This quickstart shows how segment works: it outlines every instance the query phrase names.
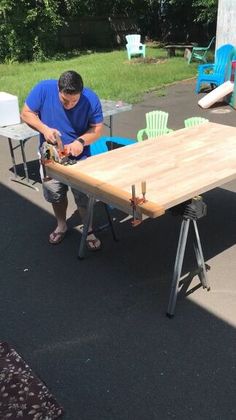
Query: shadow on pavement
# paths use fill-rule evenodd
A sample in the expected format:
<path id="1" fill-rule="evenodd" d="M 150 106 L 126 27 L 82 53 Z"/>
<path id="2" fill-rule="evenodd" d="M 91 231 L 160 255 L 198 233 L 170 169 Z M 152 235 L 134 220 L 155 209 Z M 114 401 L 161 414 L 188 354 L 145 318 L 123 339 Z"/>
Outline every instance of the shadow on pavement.
<path id="1" fill-rule="evenodd" d="M 39 161 L 37 158 L 36 160 L 32 160 L 27 162 L 28 173 L 30 182 L 33 181 L 33 183 L 41 183 L 41 180 L 39 172 Z M 25 173 L 23 163 L 19 163 L 21 164 L 17 164 L 16 167 L 17 174 L 19 177 L 20 178 L 25 179 Z M 14 177 L 14 171 L 13 167 L 10 167 L 9 170 L 11 173 L 11 177 Z"/>
<path id="2" fill-rule="evenodd" d="M 0 188 L 1 200 L 0 214 L 2 222 L 0 251 L 1 267 L 0 319 L 1 341 L 9 341 L 46 384 L 64 408 L 66 420 L 110 420 L 221 419 L 234 420 L 236 415 L 235 394 L 235 349 L 236 335 L 234 327 L 189 299 L 178 299 L 175 318 L 171 320 L 165 317 L 180 225 L 178 219 L 168 214 L 156 220 L 149 220 L 134 230 L 128 222 L 117 226 L 121 240 L 117 243 L 113 242 L 109 231 L 102 232 L 103 250 L 82 261 L 77 260 L 76 255 L 79 242 L 79 233 L 73 228 L 60 246 L 50 246 L 47 242 L 47 236 L 54 218 L 44 210 L 1 184 Z M 236 198 L 233 192 L 219 188 L 203 195 L 208 207 L 208 216 L 198 221 L 205 259 L 209 260 L 235 244 L 235 218 Z M 193 268 L 192 249 L 188 245 L 184 271 Z M 204 302 L 207 292 L 200 289 L 196 292 Z M 98 204 L 97 219 L 101 210 Z"/>

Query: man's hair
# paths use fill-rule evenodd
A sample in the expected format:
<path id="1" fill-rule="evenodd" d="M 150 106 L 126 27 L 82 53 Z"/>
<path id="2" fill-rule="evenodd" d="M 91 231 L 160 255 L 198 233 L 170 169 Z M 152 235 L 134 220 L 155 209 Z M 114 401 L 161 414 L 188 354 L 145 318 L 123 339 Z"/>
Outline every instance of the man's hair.
<path id="1" fill-rule="evenodd" d="M 61 74 L 61 75 L 58 82 L 59 91 L 68 94 L 77 94 L 82 92 L 83 88 L 83 82 L 82 78 L 77 72 L 70 70 Z"/>

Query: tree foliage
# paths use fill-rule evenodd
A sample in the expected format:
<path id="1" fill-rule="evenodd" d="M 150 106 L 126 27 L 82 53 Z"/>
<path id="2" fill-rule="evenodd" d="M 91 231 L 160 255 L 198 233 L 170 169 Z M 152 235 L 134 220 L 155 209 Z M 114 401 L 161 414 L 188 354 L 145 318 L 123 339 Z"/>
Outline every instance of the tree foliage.
<path id="1" fill-rule="evenodd" d="M 217 15 L 218 0 L 161 0 L 161 11 L 162 17 L 161 21 L 162 27 L 162 34 L 164 39 L 169 39 L 177 41 L 183 40 L 190 41 L 195 41 L 199 38 L 202 40 L 209 38 L 211 30 L 214 32 L 216 23 Z"/>
<path id="2" fill-rule="evenodd" d="M 72 17 L 80 18 L 86 16 L 103 16 L 112 17 L 119 15 L 138 19 L 142 34 L 152 38 L 159 37 L 168 40 L 172 37 L 176 42 L 181 39 L 187 40 L 195 37 L 194 30 L 200 24 L 209 24 L 216 21 L 217 7 L 218 0 L 0 0 L 0 61 L 43 60 L 60 51 L 60 47 L 58 34 L 61 27 L 68 25 Z"/>
<path id="3" fill-rule="evenodd" d="M 196 21 L 206 23 L 208 24 L 216 22 L 218 5 L 218 0 L 196 0 L 194 1 L 193 2 L 193 6 L 195 9 L 196 16 L 195 19 Z"/>
<path id="4" fill-rule="evenodd" d="M 18 60 L 18 61 L 35 59 L 42 59 L 49 54 L 55 49 L 57 42 L 57 33 L 58 29 L 62 24 L 63 20 L 58 13 L 58 4 L 57 0 L 0 0 L 0 59 L 9 61 Z"/>

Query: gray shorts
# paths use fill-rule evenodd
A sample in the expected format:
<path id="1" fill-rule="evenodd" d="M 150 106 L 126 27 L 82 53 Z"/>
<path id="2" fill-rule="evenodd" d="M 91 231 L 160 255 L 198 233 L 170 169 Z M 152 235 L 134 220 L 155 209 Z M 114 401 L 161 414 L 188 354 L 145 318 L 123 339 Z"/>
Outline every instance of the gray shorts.
<path id="1" fill-rule="evenodd" d="M 49 178 L 48 179 L 44 177 L 44 175 L 42 165 L 40 165 L 40 173 L 42 182 L 43 192 L 44 198 L 50 203 L 60 203 L 66 197 L 68 189 L 68 186 L 64 184 L 57 180 Z M 88 197 L 87 195 L 73 188 L 71 188 L 77 207 L 87 207 Z"/>
<path id="2" fill-rule="evenodd" d="M 55 179 L 47 179 L 49 180 L 44 180 L 42 181 L 43 191 L 44 198 L 50 203 L 60 203 L 66 197 L 68 189 L 68 186 Z M 77 207 L 87 207 L 88 197 L 87 195 L 73 188 L 71 188 Z"/>

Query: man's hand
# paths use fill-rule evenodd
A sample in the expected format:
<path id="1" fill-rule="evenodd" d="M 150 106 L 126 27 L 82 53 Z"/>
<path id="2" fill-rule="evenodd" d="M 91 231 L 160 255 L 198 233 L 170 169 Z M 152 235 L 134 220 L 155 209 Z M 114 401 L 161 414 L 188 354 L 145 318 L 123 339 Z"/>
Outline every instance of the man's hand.
<path id="1" fill-rule="evenodd" d="M 48 127 L 45 125 L 42 133 L 46 141 L 47 142 L 52 144 L 56 144 L 57 142 L 58 137 L 60 137 L 60 132 L 56 129 Z"/>
<path id="2" fill-rule="evenodd" d="M 33 111 L 25 104 L 24 105 L 21 113 L 21 117 L 24 122 L 25 122 L 31 127 L 40 132 L 44 137 L 46 142 L 53 144 L 57 144 L 57 140 L 60 135 L 60 133 L 57 129 L 48 127 L 48 126 L 41 121 L 37 113 Z"/>
<path id="3" fill-rule="evenodd" d="M 83 151 L 83 145 L 78 141 L 76 140 L 71 143 L 66 145 L 65 144 L 64 150 L 65 148 L 66 154 L 71 155 L 76 157 L 80 155 Z"/>

